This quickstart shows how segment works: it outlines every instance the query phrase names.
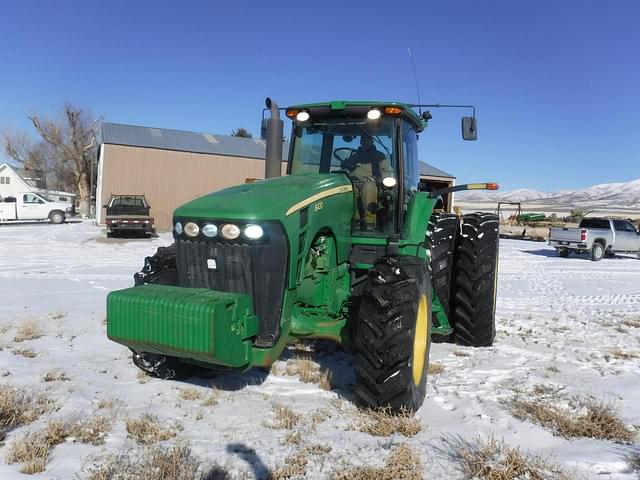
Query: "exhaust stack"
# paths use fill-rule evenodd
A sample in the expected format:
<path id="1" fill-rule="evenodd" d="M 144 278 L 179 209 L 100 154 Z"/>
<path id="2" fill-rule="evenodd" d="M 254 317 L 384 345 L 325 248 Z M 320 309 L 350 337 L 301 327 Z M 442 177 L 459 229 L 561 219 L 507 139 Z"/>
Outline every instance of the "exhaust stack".
<path id="1" fill-rule="evenodd" d="M 283 123 L 281 119 L 278 107 L 276 102 L 267 97 L 265 102 L 266 108 L 270 110 L 272 116 L 267 120 L 266 133 L 265 175 L 267 179 L 281 176 L 282 151 L 283 137 Z"/>

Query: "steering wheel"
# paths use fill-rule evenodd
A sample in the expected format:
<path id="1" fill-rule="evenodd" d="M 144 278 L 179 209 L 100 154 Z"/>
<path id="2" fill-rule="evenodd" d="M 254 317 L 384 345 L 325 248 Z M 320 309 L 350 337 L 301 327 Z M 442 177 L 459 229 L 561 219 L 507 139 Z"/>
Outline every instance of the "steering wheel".
<path id="1" fill-rule="evenodd" d="M 342 147 L 338 148 L 333 151 L 333 155 L 336 159 L 342 163 L 348 160 L 356 151 L 356 149 L 348 147 Z M 343 155 L 346 154 L 343 158 L 342 154 Z"/>

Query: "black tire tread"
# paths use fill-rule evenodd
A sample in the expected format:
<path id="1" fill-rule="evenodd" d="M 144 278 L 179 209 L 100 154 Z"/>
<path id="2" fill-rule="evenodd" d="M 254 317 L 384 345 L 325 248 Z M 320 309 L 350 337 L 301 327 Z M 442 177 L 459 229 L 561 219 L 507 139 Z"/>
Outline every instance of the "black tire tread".
<path id="1" fill-rule="evenodd" d="M 451 281 L 453 268 L 454 253 L 460 226 L 457 215 L 450 213 L 445 212 L 441 213 L 435 213 L 430 217 L 425 243 L 425 247 L 431 252 L 431 275 L 432 285 L 435 293 L 443 307 L 446 314 L 448 315 L 450 311 L 450 301 Z"/>
<path id="2" fill-rule="evenodd" d="M 492 346 L 495 336 L 495 290 L 497 286 L 497 268 L 499 241 L 498 228 L 498 215 L 486 213 L 473 213 L 465 215 L 462 222 L 461 233 L 456 251 L 453 284 L 451 323 L 454 329 L 453 340 L 462 345 L 477 347 Z"/>
<path id="3" fill-rule="evenodd" d="M 426 358 L 422 383 L 416 386 L 413 382 L 411 365 L 417 312 L 420 297 L 424 294 L 431 295 L 426 262 L 416 257 L 408 256 L 387 256 L 379 259 L 369 272 L 367 282 L 363 292 L 357 317 L 357 327 L 353 343 L 355 354 L 356 393 L 362 402 L 372 408 L 388 407 L 396 411 L 404 409 L 416 411 L 423 403 L 426 392 L 426 373 L 428 369 L 428 349 Z"/>

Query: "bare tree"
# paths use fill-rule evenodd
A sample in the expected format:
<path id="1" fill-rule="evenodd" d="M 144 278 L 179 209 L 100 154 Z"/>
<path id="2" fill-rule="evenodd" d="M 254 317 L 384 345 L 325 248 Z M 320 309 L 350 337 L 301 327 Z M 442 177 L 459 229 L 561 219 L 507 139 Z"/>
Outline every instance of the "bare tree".
<path id="1" fill-rule="evenodd" d="M 63 118 L 57 122 L 44 120 L 36 115 L 29 117 L 38 133 L 55 150 L 55 161 L 54 172 L 61 183 L 73 182 L 74 191 L 78 193 L 80 204 L 80 213 L 86 215 L 90 213 L 91 188 L 92 182 L 91 176 L 94 172 L 93 163 L 96 157 L 97 149 L 96 137 L 97 133 L 97 121 L 93 121 L 90 115 L 86 114 L 79 108 L 67 103 L 63 109 Z"/>
<path id="2" fill-rule="evenodd" d="M 20 131 L 5 130 L 2 134 L 2 143 L 6 154 L 18 164 L 22 168 L 29 173 L 29 177 L 41 179 L 46 185 L 46 177 L 50 170 L 52 161 L 50 149 L 48 145 L 43 141 L 34 141 L 27 133 Z"/>
<path id="3" fill-rule="evenodd" d="M 246 129 L 241 127 L 231 132 L 233 133 L 230 135 L 233 136 L 245 138 L 252 138 L 252 134 Z"/>

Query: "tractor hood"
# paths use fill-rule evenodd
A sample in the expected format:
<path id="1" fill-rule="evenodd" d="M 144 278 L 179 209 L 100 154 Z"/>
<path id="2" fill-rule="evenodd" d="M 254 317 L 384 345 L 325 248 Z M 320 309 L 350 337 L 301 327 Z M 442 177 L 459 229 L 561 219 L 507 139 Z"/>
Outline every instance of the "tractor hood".
<path id="1" fill-rule="evenodd" d="M 173 216 L 178 217 L 249 220 L 268 219 L 280 219 L 330 196 L 353 191 L 350 179 L 346 175 L 338 173 L 331 174 L 316 174 L 285 176 L 232 187 L 198 198 L 176 209 Z"/>

